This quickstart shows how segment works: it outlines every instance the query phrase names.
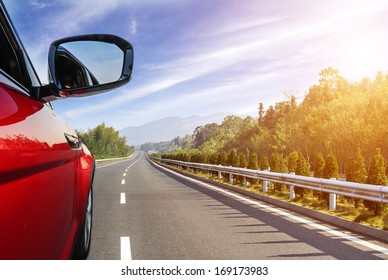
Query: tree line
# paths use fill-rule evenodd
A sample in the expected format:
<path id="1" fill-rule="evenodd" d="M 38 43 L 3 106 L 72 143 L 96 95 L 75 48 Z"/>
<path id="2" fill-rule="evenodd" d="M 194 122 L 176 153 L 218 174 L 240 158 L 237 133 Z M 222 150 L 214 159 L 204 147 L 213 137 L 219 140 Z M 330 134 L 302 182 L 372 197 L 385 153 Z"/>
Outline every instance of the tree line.
<path id="1" fill-rule="evenodd" d="M 340 175 L 349 181 L 379 185 L 387 185 L 388 131 L 388 74 L 378 73 L 374 79 L 365 78 L 360 81 L 351 82 L 342 77 L 337 69 L 328 68 L 321 71 L 318 83 L 312 86 L 299 104 L 295 95 L 287 93 L 288 99 L 265 109 L 263 103 L 258 104 L 258 118 L 231 116 L 226 117 L 221 125 L 214 123 L 199 127 L 193 132 L 191 147 L 162 156 L 181 160 L 243 167 L 281 172 L 294 172 L 300 175 L 339 179 Z M 364 202 L 365 206 L 379 214 L 385 211 L 386 204 Z M 298 196 L 304 196 L 303 191 L 299 190 Z M 360 201 L 351 201 L 357 206 Z"/>
<path id="2" fill-rule="evenodd" d="M 89 149 L 94 156 L 99 159 L 104 158 L 122 157 L 127 156 L 134 152 L 135 148 L 132 146 L 128 146 L 126 142 L 126 137 L 120 137 L 118 132 L 112 127 L 107 127 L 104 122 L 96 127 L 85 132 L 81 130 L 82 131 L 76 131 L 78 135 L 81 140 Z"/>
<path id="3" fill-rule="evenodd" d="M 178 136 L 173 139 L 174 140 L 169 141 L 153 142 L 149 142 L 141 145 L 140 148 L 141 151 L 146 151 L 157 152 L 161 153 L 166 154 L 174 152 L 178 150 L 186 149 L 190 149 L 191 147 L 192 139 L 191 135 L 187 135 L 183 137 Z"/>

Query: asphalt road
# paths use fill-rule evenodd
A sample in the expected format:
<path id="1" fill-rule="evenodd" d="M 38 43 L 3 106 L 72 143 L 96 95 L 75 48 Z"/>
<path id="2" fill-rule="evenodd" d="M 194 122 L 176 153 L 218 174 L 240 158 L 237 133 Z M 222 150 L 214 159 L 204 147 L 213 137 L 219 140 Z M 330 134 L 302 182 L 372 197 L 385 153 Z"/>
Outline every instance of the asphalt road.
<path id="1" fill-rule="evenodd" d="M 388 244 L 378 242 L 369 237 L 361 236 L 285 210 L 257 201 L 172 173 L 149 162 L 143 153 L 138 153 L 126 161 L 97 168 L 94 184 L 94 204 L 92 241 L 89 259 L 113 260 L 119 259 L 174 260 L 240 259 L 267 260 L 339 259 L 348 260 L 388 259 Z"/>

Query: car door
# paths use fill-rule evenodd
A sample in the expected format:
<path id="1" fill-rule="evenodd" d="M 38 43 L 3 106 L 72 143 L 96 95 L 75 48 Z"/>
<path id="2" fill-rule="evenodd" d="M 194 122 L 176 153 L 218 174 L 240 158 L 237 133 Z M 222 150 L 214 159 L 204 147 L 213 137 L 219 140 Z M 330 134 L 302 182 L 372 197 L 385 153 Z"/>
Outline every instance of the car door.
<path id="1" fill-rule="evenodd" d="M 76 189 L 78 180 L 77 174 L 78 164 L 76 160 L 80 153 L 75 132 L 69 129 L 65 123 L 56 116 L 50 105 L 42 103 L 34 98 L 29 91 L 23 76 L 27 71 L 15 46 L 16 38 L 10 38 L 10 30 L 4 24 L 4 14 L 2 14 L 0 53 L 1 59 L 0 68 L 0 259 L 50 259 L 67 258 L 76 231 L 75 212 Z"/>

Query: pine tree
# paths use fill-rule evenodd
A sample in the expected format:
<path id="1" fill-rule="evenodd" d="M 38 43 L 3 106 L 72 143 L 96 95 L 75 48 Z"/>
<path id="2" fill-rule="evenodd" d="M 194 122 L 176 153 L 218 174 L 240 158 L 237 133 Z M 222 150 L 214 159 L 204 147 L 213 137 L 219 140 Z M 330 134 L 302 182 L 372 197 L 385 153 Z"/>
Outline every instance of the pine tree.
<path id="1" fill-rule="evenodd" d="M 259 169 L 258 158 L 257 154 L 254 152 L 252 153 L 251 153 L 248 166 L 248 169 L 257 170 Z M 252 185 L 257 182 L 257 180 L 252 178 L 250 178 L 248 179 L 251 185 Z"/>
<path id="2" fill-rule="evenodd" d="M 371 161 L 369 170 L 368 174 L 367 183 L 370 184 L 383 186 L 387 186 L 387 176 L 385 172 L 386 170 L 384 158 L 381 154 L 381 149 L 377 148 L 373 157 Z M 387 204 L 378 202 L 364 200 L 364 204 L 369 210 L 373 211 L 375 216 L 379 216 L 383 214 L 388 208 Z"/>
<path id="3" fill-rule="evenodd" d="M 239 154 L 236 158 L 236 165 L 234 166 L 242 168 L 247 168 L 248 164 L 245 154 Z M 236 176 L 236 181 L 240 181 L 242 184 L 244 176 Z"/>
<path id="4" fill-rule="evenodd" d="M 288 157 L 288 168 L 289 172 L 295 172 L 298 160 L 298 157 L 299 153 L 295 151 L 293 152 L 291 152 Z"/>
<path id="5" fill-rule="evenodd" d="M 246 158 L 245 154 L 240 154 L 238 158 L 239 158 L 239 162 L 238 166 L 242 168 L 247 168 L 248 164 L 247 158 Z"/>
<path id="6" fill-rule="evenodd" d="M 387 176 L 385 172 L 386 171 L 385 162 L 385 161 L 381 153 L 381 149 L 377 148 L 373 157 L 371 161 L 369 170 L 368 174 L 367 183 L 370 184 L 386 186 L 387 184 Z"/>
<path id="7" fill-rule="evenodd" d="M 219 153 L 218 158 L 218 162 L 217 162 L 218 164 L 223 166 L 227 166 L 228 162 L 228 158 L 226 153 L 227 152 L 223 151 Z"/>
<path id="8" fill-rule="evenodd" d="M 355 154 L 356 155 L 351 156 L 348 162 L 348 166 L 346 172 L 346 180 L 351 182 L 364 183 L 366 182 L 367 175 L 367 171 L 365 165 L 365 160 L 361 153 L 361 150 L 358 148 Z"/>
<path id="9" fill-rule="evenodd" d="M 335 156 L 331 151 L 327 156 L 326 159 L 324 166 L 323 173 L 323 178 L 328 178 L 326 179 L 334 178 L 339 179 L 339 169 L 337 160 Z M 314 192 L 314 193 L 318 198 L 319 200 L 323 200 L 327 205 L 329 202 L 329 193 L 325 192 Z"/>
<path id="10" fill-rule="evenodd" d="M 295 171 L 296 175 L 306 176 L 310 176 L 310 172 L 307 161 L 301 153 L 299 151 L 298 156 L 298 158 Z"/>
<path id="11" fill-rule="evenodd" d="M 213 165 L 216 164 L 217 164 L 218 158 L 218 153 L 212 153 L 209 159 L 209 163 Z"/>
<path id="12" fill-rule="evenodd" d="M 271 171 L 274 172 L 284 173 L 288 173 L 288 169 L 286 161 L 282 154 L 277 153 L 273 153 L 271 159 Z M 285 185 L 280 183 L 276 183 L 274 184 L 275 188 L 274 187 L 275 191 L 281 191 Z"/>
<path id="13" fill-rule="evenodd" d="M 226 152 L 225 151 L 221 151 L 219 154 L 218 159 L 218 164 L 223 166 L 227 166 L 228 164 L 228 156 Z M 223 173 L 224 180 L 225 179 L 229 178 L 227 173 Z"/>
<path id="14" fill-rule="evenodd" d="M 334 178 L 339 179 L 339 169 L 337 160 L 335 156 L 331 151 L 327 156 L 325 164 L 324 172 L 323 174 L 324 178 L 329 178 L 327 179 Z"/>
<path id="15" fill-rule="evenodd" d="M 229 153 L 228 158 L 228 165 L 231 166 L 236 166 L 237 160 L 237 151 L 234 147 Z"/>
<path id="16" fill-rule="evenodd" d="M 357 148 L 355 155 L 351 156 L 348 162 L 348 166 L 346 172 L 346 180 L 352 182 L 361 183 L 365 183 L 366 181 L 367 175 L 367 171 L 365 165 L 365 160 L 361 153 L 361 152 L 360 148 Z M 363 199 L 355 198 L 349 198 L 348 201 L 352 203 L 355 207 L 357 209 L 362 200 Z"/>
<path id="17" fill-rule="evenodd" d="M 260 161 L 260 169 L 263 170 L 268 170 L 270 166 L 269 164 L 269 160 L 267 156 L 266 155 L 262 157 Z"/>
<path id="18" fill-rule="evenodd" d="M 190 157 L 189 153 L 185 152 L 184 152 L 181 158 L 182 161 L 186 162 L 190 162 Z"/>
<path id="19" fill-rule="evenodd" d="M 258 162 L 258 158 L 257 154 L 253 152 L 250 157 L 250 159 L 249 163 L 248 168 L 254 170 L 258 170 L 259 167 Z"/>
<path id="20" fill-rule="evenodd" d="M 262 125 L 263 124 L 264 116 L 264 108 L 263 103 L 259 103 L 259 110 L 258 125 Z"/>
<path id="21" fill-rule="evenodd" d="M 313 171 L 314 177 L 319 178 L 323 178 L 324 176 L 325 165 L 325 161 L 323 156 L 322 153 L 318 153 L 317 155 L 316 153 L 314 164 L 314 169 Z"/>
<path id="22" fill-rule="evenodd" d="M 276 152 L 273 152 L 270 159 L 270 171 L 275 172 L 281 172 L 281 167 L 282 155 Z"/>
<path id="23" fill-rule="evenodd" d="M 299 151 L 295 170 L 295 174 L 297 175 L 306 176 L 310 176 L 310 172 L 307 161 L 301 153 Z M 295 193 L 301 197 L 303 198 L 304 197 L 310 192 L 310 190 L 305 188 L 296 187 L 295 189 Z"/>

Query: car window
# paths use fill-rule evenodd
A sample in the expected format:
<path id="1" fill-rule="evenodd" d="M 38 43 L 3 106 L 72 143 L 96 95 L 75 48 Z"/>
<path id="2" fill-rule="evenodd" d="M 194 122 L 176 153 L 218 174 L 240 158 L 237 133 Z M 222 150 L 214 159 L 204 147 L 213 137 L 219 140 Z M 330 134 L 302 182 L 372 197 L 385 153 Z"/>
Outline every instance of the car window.
<path id="1" fill-rule="evenodd" d="M 0 29 L 0 69 L 7 74 L 20 83 L 23 84 L 22 76 L 17 58 L 17 57 L 13 49 L 10 44 L 8 39 L 2 27 Z"/>

